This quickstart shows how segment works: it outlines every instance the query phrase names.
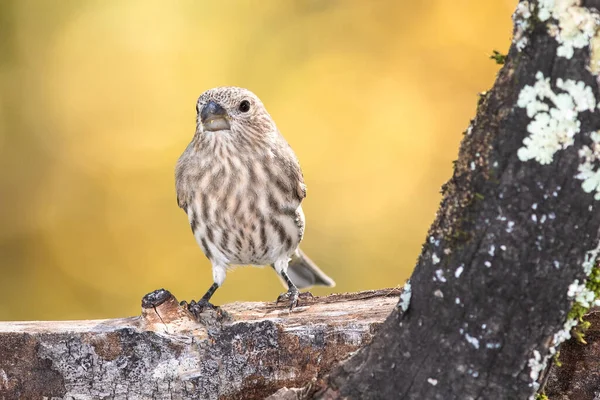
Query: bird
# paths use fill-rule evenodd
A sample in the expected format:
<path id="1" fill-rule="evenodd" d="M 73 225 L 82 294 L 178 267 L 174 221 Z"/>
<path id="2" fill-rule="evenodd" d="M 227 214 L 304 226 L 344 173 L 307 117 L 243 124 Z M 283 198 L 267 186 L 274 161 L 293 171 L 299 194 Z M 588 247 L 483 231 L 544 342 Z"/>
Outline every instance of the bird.
<path id="1" fill-rule="evenodd" d="M 318 285 L 333 287 L 336 283 L 298 248 L 305 232 L 305 218 L 301 204 L 306 196 L 306 187 L 298 159 L 259 98 L 249 90 L 239 87 L 228 86 L 210 89 L 201 94 L 196 103 L 196 128 L 193 138 L 178 160 L 175 169 L 175 182 L 178 206 L 186 212 L 191 229 L 200 248 L 211 263 L 213 283 L 199 302 L 181 303 L 197 314 L 207 307 L 215 307 L 209 302 L 214 293 L 224 282 L 228 268 L 245 265 L 272 266 L 287 289 L 276 301 L 290 301 L 289 309 L 293 310 L 298 304 L 299 290 Z"/>

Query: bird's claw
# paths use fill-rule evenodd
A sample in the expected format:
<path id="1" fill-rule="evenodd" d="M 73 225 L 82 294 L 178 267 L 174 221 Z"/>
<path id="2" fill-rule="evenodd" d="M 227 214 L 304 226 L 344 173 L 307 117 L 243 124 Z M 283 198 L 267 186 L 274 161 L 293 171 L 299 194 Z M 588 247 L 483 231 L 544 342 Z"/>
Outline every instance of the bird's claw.
<path id="1" fill-rule="evenodd" d="M 295 290 L 291 289 L 286 292 L 279 295 L 276 301 L 276 304 L 279 304 L 281 302 L 290 302 L 290 305 L 289 310 L 292 311 L 298 304 L 298 300 L 300 296 L 299 290 Z"/>
<path id="2" fill-rule="evenodd" d="M 187 308 L 187 310 L 191 313 L 197 318 L 199 318 L 200 314 L 206 309 L 218 310 L 216 309 L 218 308 L 205 299 L 203 298 L 197 302 L 192 299 L 189 304 L 185 301 L 180 302 L 180 305 Z"/>

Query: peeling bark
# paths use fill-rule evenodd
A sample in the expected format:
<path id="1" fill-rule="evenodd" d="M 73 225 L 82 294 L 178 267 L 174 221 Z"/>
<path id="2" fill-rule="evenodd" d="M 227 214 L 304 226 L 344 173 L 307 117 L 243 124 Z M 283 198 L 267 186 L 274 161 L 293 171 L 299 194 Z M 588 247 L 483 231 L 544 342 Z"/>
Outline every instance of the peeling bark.
<path id="1" fill-rule="evenodd" d="M 141 317 L 106 320 L 52 322 L 0 322 L 0 399 L 35 399 L 40 398 L 87 399 L 263 399 L 283 387 L 303 386 L 321 379 L 333 366 L 369 341 L 378 327 L 398 301 L 399 289 L 387 289 L 303 300 L 296 311 L 289 313 L 287 306 L 270 303 L 235 303 L 222 306 L 218 311 L 208 310 L 203 313 L 199 324 L 167 291 L 163 292 L 160 300 L 145 301 Z"/>

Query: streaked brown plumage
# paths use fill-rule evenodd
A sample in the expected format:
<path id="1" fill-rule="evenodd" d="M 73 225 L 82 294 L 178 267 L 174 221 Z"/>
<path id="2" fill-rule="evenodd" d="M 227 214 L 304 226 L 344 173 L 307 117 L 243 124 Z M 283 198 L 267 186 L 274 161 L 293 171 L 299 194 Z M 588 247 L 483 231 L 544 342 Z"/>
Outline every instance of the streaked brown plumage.
<path id="1" fill-rule="evenodd" d="M 204 92 L 197 101 L 197 127 L 194 137 L 178 161 L 176 168 L 176 185 L 178 205 L 186 211 L 195 238 L 212 265 L 214 283 L 202 299 L 200 307 L 206 305 L 214 292 L 224 281 L 227 268 L 232 265 L 272 265 L 288 287 L 286 297 L 290 298 L 292 308 L 297 304 L 298 287 L 303 288 L 315 285 L 333 286 L 334 282 L 314 265 L 298 248 L 303 236 L 305 221 L 300 203 L 307 194 L 300 166 L 294 152 L 282 136 L 260 100 L 251 91 L 236 87 L 219 87 Z"/>

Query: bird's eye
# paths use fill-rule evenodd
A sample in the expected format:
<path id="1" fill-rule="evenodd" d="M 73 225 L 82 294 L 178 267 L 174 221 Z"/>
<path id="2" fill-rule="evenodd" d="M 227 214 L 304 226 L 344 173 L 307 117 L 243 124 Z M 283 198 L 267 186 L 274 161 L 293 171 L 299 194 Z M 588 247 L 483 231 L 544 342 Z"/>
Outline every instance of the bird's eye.
<path id="1" fill-rule="evenodd" d="M 243 100 L 239 105 L 239 110 L 244 113 L 249 111 L 250 109 L 250 102 L 247 100 Z"/>

